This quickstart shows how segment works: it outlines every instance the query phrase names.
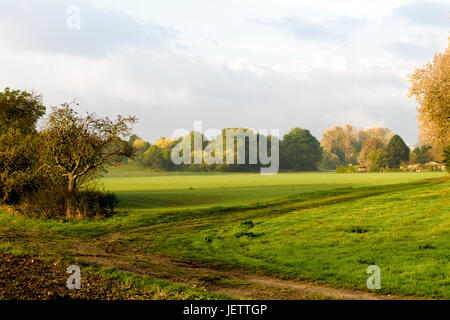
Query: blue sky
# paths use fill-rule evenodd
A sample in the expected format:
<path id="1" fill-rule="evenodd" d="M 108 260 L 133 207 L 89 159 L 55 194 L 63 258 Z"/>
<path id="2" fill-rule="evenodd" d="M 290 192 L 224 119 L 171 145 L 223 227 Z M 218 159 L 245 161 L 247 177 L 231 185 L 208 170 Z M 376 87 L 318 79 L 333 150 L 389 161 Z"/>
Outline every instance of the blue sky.
<path id="1" fill-rule="evenodd" d="M 297 126 L 310 129 L 319 139 L 327 127 L 349 123 L 361 128 L 377 125 L 387 126 L 413 144 L 417 142 L 416 106 L 412 100 L 407 100 L 407 75 L 431 59 L 435 52 L 444 50 L 447 44 L 450 10 L 450 1 L 348 1 L 243 0 L 239 1 L 200 0 L 130 1 L 94 0 L 0 0 L 0 86 L 33 90 L 43 93 L 46 105 L 55 105 L 77 98 L 82 111 L 94 111 L 100 115 L 133 114 L 140 119 L 135 132 L 151 142 L 161 136 L 169 136 L 177 128 L 192 129 L 195 120 L 203 120 L 205 128 L 241 127 L 279 129 L 282 134 Z M 67 28 L 68 8 L 74 5 L 81 9 L 81 29 L 72 31 Z"/>

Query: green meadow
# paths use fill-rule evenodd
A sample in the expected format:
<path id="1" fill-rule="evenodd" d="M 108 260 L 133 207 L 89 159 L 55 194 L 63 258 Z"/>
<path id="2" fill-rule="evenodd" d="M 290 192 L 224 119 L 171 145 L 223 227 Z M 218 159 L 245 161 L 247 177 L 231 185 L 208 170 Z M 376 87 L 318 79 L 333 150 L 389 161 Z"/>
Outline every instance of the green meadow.
<path id="1" fill-rule="evenodd" d="M 450 299 L 450 182 L 444 173 L 395 173 L 339 174 L 326 172 L 316 173 L 282 173 L 272 176 L 247 173 L 156 173 L 127 168 L 112 169 L 102 180 L 103 187 L 116 193 L 120 200 L 119 213 L 113 217 L 91 221 L 62 221 L 25 218 L 4 212 L 0 213 L 0 235 L 14 233 L 35 237 L 34 241 L 23 242 L 20 237 L 0 240 L 0 251 L 15 252 L 50 252 L 64 239 L 86 243 L 107 236 L 144 254 L 157 254 L 202 264 L 242 269 L 283 279 L 304 280 L 339 288 L 366 290 L 367 270 L 368 265 L 378 265 L 381 270 L 381 294 L 387 294 Z"/>
<path id="2" fill-rule="evenodd" d="M 128 209 L 152 209 L 219 206 L 247 203 L 300 193 L 340 188 L 384 185 L 413 182 L 419 180 L 443 176 L 443 173 L 397 173 L 337 174 L 333 172 L 305 173 L 280 173 L 276 175 L 263 175 L 252 173 L 221 173 L 163 172 L 159 173 L 139 170 L 131 167 L 113 169 L 103 180 L 102 184 L 104 188 L 117 194 L 121 198 L 120 207 Z"/>

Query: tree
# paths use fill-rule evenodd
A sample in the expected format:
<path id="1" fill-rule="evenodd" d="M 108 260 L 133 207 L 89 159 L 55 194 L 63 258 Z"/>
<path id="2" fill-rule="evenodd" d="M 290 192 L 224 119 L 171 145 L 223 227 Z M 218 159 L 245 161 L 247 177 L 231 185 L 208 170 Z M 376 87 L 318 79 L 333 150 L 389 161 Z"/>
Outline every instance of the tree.
<path id="1" fill-rule="evenodd" d="M 446 167 L 447 171 L 450 172 L 450 145 L 449 145 L 444 149 L 443 156 L 443 162 Z"/>
<path id="2" fill-rule="evenodd" d="M 281 164 L 283 168 L 301 171 L 313 170 L 317 170 L 317 165 L 320 161 L 322 157 L 322 152 L 323 150 L 319 142 L 315 137 L 311 135 L 310 131 L 306 129 L 294 128 L 288 134 L 284 135 L 283 139 L 281 142 L 280 152 Z"/>
<path id="3" fill-rule="evenodd" d="M 64 104 L 59 108 L 55 108 L 49 116 L 42 133 L 45 141 L 43 148 L 42 165 L 40 169 L 53 170 L 66 179 L 66 188 L 69 202 L 84 182 L 90 181 L 107 167 L 120 163 L 121 157 L 131 157 L 133 150 L 125 139 L 130 135 L 132 126 L 137 120 L 133 117 L 124 118 L 119 116 L 115 122 L 107 118 L 99 118 L 94 114 L 88 114 L 84 117 L 79 116 L 77 112 L 72 108 L 72 104 Z M 71 216 L 71 204 L 68 202 L 66 215 Z"/>
<path id="4" fill-rule="evenodd" d="M 40 143 L 38 134 L 27 135 L 23 133 L 18 129 L 11 128 L 0 136 L 0 202 L 7 204 L 17 204 L 21 197 L 33 190 L 37 177 L 34 173 L 38 165 L 36 154 L 40 151 L 38 150 Z"/>
<path id="5" fill-rule="evenodd" d="M 10 128 L 18 129 L 23 133 L 28 133 L 35 132 L 37 120 L 44 115 L 46 109 L 42 104 L 40 96 L 36 94 L 18 90 L 11 90 L 7 87 L 4 92 L 0 92 L 0 134 L 5 132 Z"/>
<path id="6" fill-rule="evenodd" d="M 359 142 L 361 143 L 361 147 L 363 146 L 366 141 L 375 138 L 376 138 L 385 148 L 394 134 L 389 128 L 387 128 L 376 126 L 373 127 L 367 128 L 359 132 L 358 135 Z"/>
<path id="7" fill-rule="evenodd" d="M 419 147 L 416 147 L 410 154 L 410 162 L 413 164 L 424 164 L 433 160 L 432 159 L 430 150 L 433 148 L 431 146 L 423 145 Z"/>
<path id="8" fill-rule="evenodd" d="M 155 144 L 150 146 L 150 148 L 145 152 L 143 156 L 142 161 L 143 166 L 148 167 L 153 169 L 164 170 L 169 170 L 171 166 L 169 154 L 170 154 L 170 149 L 159 147 Z"/>
<path id="9" fill-rule="evenodd" d="M 374 172 L 378 171 L 386 166 L 386 151 L 382 148 L 377 148 L 379 149 L 374 149 L 369 152 L 368 157 L 368 163 L 366 164 L 370 172 Z"/>
<path id="10" fill-rule="evenodd" d="M 132 146 L 133 147 L 135 152 L 135 156 L 134 159 L 137 163 L 142 164 L 144 154 L 150 147 L 150 143 L 140 138 L 135 135 L 133 135 L 129 142 Z"/>
<path id="11" fill-rule="evenodd" d="M 32 189 L 36 177 L 33 173 L 36 168 L 36 162 L 39 143 L 37 142 L 38 136 L 36 133 L 36 124 L 38 120 L 45 112 L 45 107 L 42 105 L 40 96 L 23 91 L 12 91 L 7 87 L 4 92 L 0 92 L 0 201 L 5 204 L 14 204 L 18 202 L 20 197 Z"/>
<path id="12" fill-rule="evenodd" d="M 420 106 L 417 108 L 420 133 L 423 142 L 432 146 L 435 159 L 441 160 L 443 156 L 443 151 L 450 140 L 450 37 L 449 44 L 444 54 L 436 53 L 432 62 L 427 64 L 422 68 L 416 68 L 414 73 L 410 77 L 410 82 L 409 97 L 414 96 L 416 101 Z"/>
<path id="13" fill-rule="evenodd" d="M 367 140 L 363 143 L 361 151 L 358 156 L 358 162 L 362 165 L 368 167 L 374 167 L 379 168 L 381 164 L 381 156 L 379 155 L 385 154 L 385 146 L 381 138 L 377 136 L 373 136 Z M 378 158 L 375 165 L 374 161 L 374 157 Z"/>
<path id="14" fill-rule="evenodd" d="M 405 162 L 409 161 L 409 157 L 410 149 L 405 143 L 399 135 L 394 135 L 389 142 L 386 152 L 386 158 L 387 164 L 389 168 L 399 168 L 401 162 Z"/>
<path id="15" fill-rule="evenodd" d="M 360 150 L 360 145 L 358 139 L 358 135 L 359 131 L 350 124 L 345 124 L 343 128 L 338 126 L 333 127 L 325 130 L 321 144 L 322 147 L 325 151 L 328 158 L 332 159 L 336 159 L 336 156 L 339 160 L 337 165 L 343 165 L 356 164 L 356 157 Z"/>

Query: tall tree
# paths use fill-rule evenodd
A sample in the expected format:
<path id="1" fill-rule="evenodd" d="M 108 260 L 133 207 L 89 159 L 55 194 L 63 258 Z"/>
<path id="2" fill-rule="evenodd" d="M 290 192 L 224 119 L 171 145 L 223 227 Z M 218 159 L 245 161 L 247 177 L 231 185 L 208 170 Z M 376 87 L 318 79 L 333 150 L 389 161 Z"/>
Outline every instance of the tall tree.
<path id="1" fill-rule="evenodd" d="M 410 82 L 409 97 L 414 96 L 416 101 L 419 105 L 418 110 L 418 118 L 420 133 L 421 137 L 425 143 L 433 146 L 433 155 L 438 161 L 443 158 L 443 150 L 449 144 L 450 138 L 450 37 L 449 44 L 444 53 L 436 53 L 432 62 L 427 64 L 421 68 L 416 68 L 414 73 L 410 77 Z"/>
<path id="2" fill-rule="evenodd" d="M 295 128 L 285 135 L 284 136 L 281 142 L 280 155 L 282 167 L 300 171 L 317 170 L 317 165 L 320 161 L 322 157 L 322 149 L 318 140 L 307 129 Z"/>
<path id="3" fill-rule="evenodd" d="M 402 162 L 407 162 L 409 159 L 410 150 L 403 140 L 399 135 L 394 135 L 389 142 L 386 152 L 386 158 L 387 164 L 389 168 L 398 168 Z"/>

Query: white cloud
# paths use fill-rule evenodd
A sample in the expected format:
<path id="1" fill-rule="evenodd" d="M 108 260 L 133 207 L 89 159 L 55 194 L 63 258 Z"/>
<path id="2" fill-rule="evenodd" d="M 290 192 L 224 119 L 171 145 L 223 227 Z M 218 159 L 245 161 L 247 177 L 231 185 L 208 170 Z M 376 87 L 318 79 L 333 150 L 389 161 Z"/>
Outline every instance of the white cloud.
<path id="1" fill-rule="evenodd" d="M 195 120 L 203 120 L 206 126 L 218 128 L 228 127 L 279 128 L 282 134 L 297 126 L 308 128 L 319 138 L 326 127 L 349 122 L 359 127 L 378 125 L 388 126 L 412 144 L 417 140 L 414 104 L 406 99 L 407 84 L 404 80 L 406 74 L 432 57 L 433 53 L 446 45 L 447 31 L 442 25 L 416 16 L 417 3 L 402 0 L 374 2 L 349 1 L 235 1 L 219 2 L 194 0 L 154 2 L 142 1 L 77 1 L 82 9 L 82 30 L 70 31 L 65 28 L 66 6 L 74 1 L 19 1 L 7 0 L 0 15 L 0 64 L 1 68 L 0 87 L 8 86 L 39 91 L 45 95 L 45 102 L 54 105 L 78 97 L 83 109 L 107 115 L 136 114 L 140 120 L 137 130 L 144 138 L 154 140 L 160 136 L 169 136 L 175 128 L 191 128 Z M 435 3 L 429 8 L 440 8 Z"/>

